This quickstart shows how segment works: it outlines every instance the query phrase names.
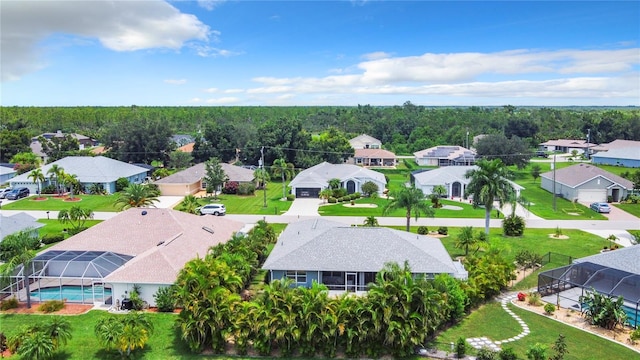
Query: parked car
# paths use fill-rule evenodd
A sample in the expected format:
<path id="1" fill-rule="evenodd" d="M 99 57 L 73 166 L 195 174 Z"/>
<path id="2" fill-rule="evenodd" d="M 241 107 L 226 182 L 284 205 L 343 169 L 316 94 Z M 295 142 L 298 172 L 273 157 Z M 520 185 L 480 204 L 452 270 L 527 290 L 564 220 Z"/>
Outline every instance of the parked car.
<path id="1" fill-rule="evenodd" d="M 590 208 L 595 211 L 601 213 L 610 213 L 611 209 L 611 208 L 608 203 L 596 202 L 591 204 L 590 203 Z"/>
<path id="2" fill-rule="evenodd" d="M 6 194 L 5 198 L 9 200 L 16 200 L 25 197 L 29 196 L 30 192 L 28 188 L 24 187 L 20 188 L 18 188 L 14 189 L 8 193 Z"/>
<path id="3" fill-rule="evenodd" d="M 0 189 L 0 199 L 4 199 L 7 194 L 13 190 L 10 188 L 3 188 L 5 189 Z"/>
<path id="4" fill-rule="evenodd" d="M 217 216 L 222 216 L 226 214 L 226 209 L 224 205 L 222 204 L 209 204 L 199 208 L 198 210 L 201 215 L 205 215 L 209 214 Z"/>
<path id="5" fill-rule="evenodd" d="M 536 157 L 539 157 L 548 158 L 548 154 L 545 151 L 539 150 L 537 151 L 536 152 Z"/>

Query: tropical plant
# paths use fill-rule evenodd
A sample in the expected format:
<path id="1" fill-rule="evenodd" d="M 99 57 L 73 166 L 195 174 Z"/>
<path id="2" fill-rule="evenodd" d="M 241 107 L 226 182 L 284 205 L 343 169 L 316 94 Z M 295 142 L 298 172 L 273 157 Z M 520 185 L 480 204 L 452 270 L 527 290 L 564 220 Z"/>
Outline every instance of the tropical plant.
<path id="1" fill-rule="evenodd" d="M 115 205 L 119 210 L 123 210 L 135 207 L 143 207 L 154 206 L 153 204 L 159 201 L 157 191 L 146 185 L 132 183 L 121 192 L 116 200 Z"/>
<path id="2" fill-rule="evenodd" d="M 94 328 L 94 332 L 100 344 L 109 351 L 113 350 L 117 350 L 121 356 L 126 357 L 130 356 L 135 350 L 144 348 L 148 340 L 154 329 L 153 324 L 145 314 L 137 312 L 131 312 L 123 316 L 107 316 L 100 319 L 96 324 Z"/>
<path id="3" fill-rule="evenodd" d="M 501 360 L 517 360 L 519 359 L 513 348 L 507 347 L 501 350 L 498 355 L 498 359 Z"/>
<path id="4" fill-rule="evenodd" d="M 524 218 L 513 213 L 504 218 L 503 223 L 503 234 L 506 236 L 518 237 L 523 235 L 526 226 Z"/>
<path id="5" fill-rule="evenodd" d="M 540 177 L 541 171 L 541 166 L 536 164 L 531 167 L 531 176 L 533 177 L 534 181 L 539 177 Z"/>
<path id="6" fill-rule="evenodd" d="M 64 168 L 61 167 L 57 164 L 52 164 L 50 168 L 48 169 L 47 174 L 50 174 L 50 179 L 54 180 L 57 191 L 60 193 L 60 175 L 64 173 Z"/>
<path id="7" fill-rule="evenodd" d="M 181 206 L 183 211 L 185 211 L 192 214 L 197 214 L 198 212 L 198 208 L 200 205 L 198 202 L 197 198 L 193 195 L 187 195 L 183 200 Z"/>
<path id="8" fill-rule="evenodd" d="M 295 174 L 295 169 L 293 163 L 287 163 L 286 159 L 282 158 L 277 158 L 279 159 L 274 160 L 273 165 L 271 169 L 274 176 L 281 176 L 282 185 L 283 189 L 283 198 L 286 198 L 286 180 L 290 180 Z"/>
<path id="9" fill-rule="evenodd" d="M 154 295 L 155 302 L 159 312 L 173 312 L 175 308 L 175 298 L 174 296 L 175 292 L 175 288 L 171 286 L 167 287 L 160 287 Z"/>
<path id="10" fill-rule="evenodd" d="M 52 339 L 42 332 L 35 331 L 26 334 L 21 338 L 19 347 L 17 348 L 17 352 L 22 358 L 26 359 L 41 360 L 50 359 L 55 351 L 55 347 Z"/>
<path id="11" fill-rule="evenodd" d="M 534 345 L 530 345 L 527 351 L 526 352 L 527 358 L 530 360 L 546 360 L 546 356 L 547 346 L 539 343 L 535 343 Z"/>
<path id="12" fill-rule="evenodd" d="M 328 201 L 329 198 L 332 197 L 333 193 L 334 192 L 330 189 L 324 189 L 320 191 L 319 196 L 319 197 L 325 201 Z"/>
<path id="13" fill-rule="evenodd" d="M 329 180 L 328 181 L 329 188 L 333 190 L 338 189 L 340 188 L 341 180 L 338 178 L 333 178 Z"/>
<path id="14" fill-rule="evenodd" d="M 429 231 L 427 226 L 419 226 L 417 230 L 417 233 L 420 235 L 428 235 L 429 233 Z"/>
<path id="15" fill-rule="evenodd" d="M 592 289 L 584 295 L 580 296 L 579 300 L 582 305 L 582 315 L 593 324 L 608 329 L 614 329 L 619 325 L 623 325 L 627 318 L 626 312 L 624 310 L 624 298 L 621 296 L 615 299 Z"/>
<path id="16" fill-rule="evenodd" d="M 269 174 L 267 170 L 263 168 L 259 168 L 255 170 L 254 171 L 254 179 L 257 183 L 258 184 L 257 188 L 261 189 L 265 189 L 268 183 L 271 179 Z"/>
<path id="17" fill-rule="evenodd" d="M 470 248 L 476 247 L 476 252 L 479 248 L 479 246 L 482 242 L 480 237 L 474 234 L 473 227 L 469 226 L 461 228 L 460 232 L 456 238 L 455 247 L 465 250 L 465 256 L 468 256 Z"/>
<path id="18" fill-rule="evenodd" d="M 116 192 L 121 192 L 131 184 L 127 178 L 121 177 L 116 180 Z"/>
<path id="19" fill-rule="evenodd" d="M 1 272 L 3 276 L 13 276 L 17 268 L 22 272 L 22 278 L 26 296 L 27 308 L 31 308 L 31 301 L 29 285 L 30 283 L 29 278 L 31 266 L 30 265 L 33 259 L 36 255 L 36 250 L 41 245 L 37 235 L 34 235 L 33 229 L 26 229 L 5 237 L 0 244 L 0 261 L 4 262 L 0 267 Z"/>
<path id="20" fill-rule="evenodd" d="M 406 231 L 410 232 L 410 225 L 411 215 L 415 216 L 416 221 L 422 215 L 433 217 L 434 215 L 434 209 L 425 201 L 425 197 L 421 189 L 411 186 L 413 187 L 403 187 L 396 191 L 392 192 L 393 199 L 389 201 L 383 210 L 383 216 L 397 209 L 406 209 Z"/>
<path id="21" fill-rule="evenodd" d="M 484 206 L 485 210 L 485 233 L 489 235 L 489 224 L 494 201 L 498 201 L 501 206 L 512 197 L 513 188 L 508 180 L 511 176 L 507 168 L 500 159 L 488 160 L 482 159 L 476 163 L 478 168 L 470 170 L 464 176 L 471 180 L 466 188 L 465 195 L 472 195 L 474 207 Z"/>
<path id="22" fill-rule="evenodd" d="M 45 313 L 50 313 L 58 311 L 64 308 L 65 306 L 64 302 L 61 300 L 48 300 L 43 303 L 39 306 L 38 310 Z"/>
<path id="23" fill-rule="evenodd" d="M 19 354 L 21 358 L 30 359 L 49 359 L 53 357 L 54 353 L 62 345 L 66 344 L 71 338 L 71 329 L 69 321 L 59 316 L 55 316 L 44 322 L 24 326 L 16 333 L 8 339 L 7 344 L 10 351 Z"/>
<path id="24" fill-rule="evenodd" d="M 72 338 L 71 328 L 71 324 L 68 320 L 61 316 L 52 316 L 46 321 L 44 323 L 40 328 L 48 337 L 52 339 L 54 345 L 54 349 L 58 349 L 62 345 L 66 345 L 68 341 Z"/>
<path id="25" fill-rule="evenodd" d="M 45 178 L 44 174 L 43 174 L 41 169 L 35 169 L 31 171 L 32 172 L 28 175 L 28 179 L 33 179 L 34 182 L 37 183 L 38 189 L 38 193 L 37 191 L 38 197 L 41 193 L 41 185 Z"/>
<path id="26" fill-rule="evenodd" d="M 432 203 L 434 208 L 438 208 L 442 207 L 440 200 L 443 196 L 447 194 L 447 189 L 442 185 L 437 185 L 433 187 L 432 192 L 429 197 Z"/>
<path id="27" fill-rule="evenodd" d="M 460 358 L 464 358 L 467 350 L 467 346 L 466 341 L 463 337 L 461 337 L 456 341 L 455 348 L 456 357 L 460 359 Z"/>
<path id="28" fill-rule="evenodd" d="M 222 167 L 218 158 L 214 157 L 205 162 L 205 175 L 203 180 L 206 184 L 206 190 L 207 194 L 213 193 L 214 199 L 218 198 L 217 197 L 217 192 L 224 183 L 229 180 L 228 175 L 224 171 Z"/>
<path id="29" fill-rule="evenodd" d="M 106 194 L 106 190 L 104 188 L 102 184 L 98 183 L 94 183 L 90 185 L 88 189 L 89 193 L 95 195 L 104 195 Z"/>
<path id="30" fill-rule="evenodd" d="M 78 206 L 73 206 L 69 209 L 64 209 L 58 212 L 58 221 L 62 224 L 70 224 L 72 228 L 78 230 L 85 227 L 84 226 L 87 220 L 92 219 L 94 215 L 93 211 L 87 208 L 82 208 Z"/>
<path id="31" fill-rule="evenodd" d="M 554 305 L 550 303 L 546 303 L 543 308 L 546 314 L 548 315 L 552 315 L 555 311 L 555 305 Z"/>
<path id="32" fill-rule="evenodd" d="M 476 360 L 495 360 L 497 357 L 497 353 L 493 351 L 486 348 L 483 348 L 477 351 Z"/>
<path id="33" fill-rule="evenodd" d="M 60 176 L 60 180 L 63 186 L 63 187 L 67 188 L 68 187 L 70 191 L 70 198 L 73 199 L 75 193 L 79 193 L 81 190 L 81 183 L 79 182 L 76 174 L 72 174 L 66 173 L 63 172 Z"/>
<path id="34" fill-rule="evenodd" d="M 549 360 L 563 360 L 565 355 L 569 352 L 567 346 L 566 340 L 564 334 L 559 334 L 558 337 L 554 343 L 552 347 L 553 352 L 555 353 L 550 357 L 549 356 Z"/>
<path id="35" fill-rule="evenodd" d="M 363 226 L 368 227 L 378 227 L 379 225 L 379 223 L 375 216 L 371 215 L 371 216 L 366 217 L 364 221 Z"/>
<path id="36" fill-rule="evenodd" d="M 375 193 L 377 194 L 379 190 L 379 189 L 378 185 L 371 181 L 366 181 L 361 187 L 362 192 L 365 197 L 369 197 L 373 194 Z"/>

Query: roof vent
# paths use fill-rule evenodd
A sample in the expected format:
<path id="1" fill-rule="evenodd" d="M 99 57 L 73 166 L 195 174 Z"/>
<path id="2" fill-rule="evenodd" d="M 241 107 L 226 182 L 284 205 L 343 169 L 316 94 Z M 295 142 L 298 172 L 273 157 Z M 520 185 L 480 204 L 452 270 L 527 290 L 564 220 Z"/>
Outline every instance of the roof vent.
<path id="1" fill-rule="evenodd" d="M 140 213 L 144 216 L 145 215 L 147 215 L 147 211 L 145 210 L 144 210 Z"/>
<path id="2" fill-rule="evenodd" d="M 204 226 L 203 225 L 202 229 L 212 234 L 214 234 L 214 230 L 208 227 Z"/>
<path id="3" fill-rule="evenodd" d="M 159 242 L 158 242 L 156 246 L 160 246 L 164 244 L 165 242 L 166 241 L 161 241 Z"/>

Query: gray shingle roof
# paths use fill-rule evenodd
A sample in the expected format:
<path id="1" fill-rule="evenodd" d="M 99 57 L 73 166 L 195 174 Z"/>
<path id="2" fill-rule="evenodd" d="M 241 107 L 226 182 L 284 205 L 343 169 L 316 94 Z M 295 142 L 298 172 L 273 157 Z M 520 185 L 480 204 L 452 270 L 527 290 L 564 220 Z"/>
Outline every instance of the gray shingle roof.
<path id="1" fill-rule="evenodd" d="M 477 166 L 449 166 L 447 167 L 442 167 L 427 171 L 424 171 L 414 175 L 415 180 L 417 184 L 422 186 L 431 185 L 443 185 L 447 183 L 452 183 L 457 181 L 463 184 L 469 184 L 470 179 L 465 178 L 465 174 L 470 170 L 477 169 Z"/>
<path id="2" fill-rule="evenodd" d="M 318 218 L 290 224 L 281 235 L 264 265 L 263 269 L 279 270 L 379 272 L 387 262 L 396 262 L 401 264 L 408 261 L 413 273 L 444 273 L 455 274 L 459 272 L 439 239 L 388 228 L 350 227 L 343 224 Z"/>
<path id="3" fill-rule="evenodd" d="M 45 176 L 49 176 L 46 172 L 55 164 L 63 168 L 65 173 L 70 174 L 75 174 L 80 182 L 85 183 L 106 183 L 113 182 L 122 177 L 126 178 L 140 174 L 146 174 L 147 169 L 103 156 L 98 156 L 94 157 L 88 156 L 69 156 L 41 167 L 41 171 Z M 28 177 L 31 172 L 27 172 L 11 179 L 10 182 L 34 182 Z"/>
<path id="4" fill-rule="evenodd" d="M 200 163 L 178 172 L 159 180 L 155 181 L 155 183 L 162 184 L 192 184 L 201 180 L 206 174 L 206 170 L 205 163 Z M 249 182 L 253 181 L 254 177 L 253 171 L 238 166 L 225 163 L 219 163 L 228 177 L 229 181 L 244 182 Z"/>
<path id="5" fill-rule="evenodd" d="M 615 250 L 581 258 L 574 260 L 575 263 L 589 262 L 608 267 L 640 275 L 640 245 L 635 245 Z"/>
<path id="6" fill-rule="evenodd" d="M 614 148 L 609 150 L 605 152 L 599 152 L 591 156 L 595 159 L 599 158 L 622 159 L 636 160 L 640 160 L 640 146 L 636 147 Z"/>
<path id="7" fill-rule="evenodd" d="M 581 163 L 564 168 L 555 170 L 555 178 L 556 182 L 564 184 L 570 187 L 575 188 L 586 182 L 598 177 L 601 177 L 609 180 L 627 189 L 633 189 L 633 183 L 619 176 L 604 170 L 594 165 Z M 553 179 L 553 170 L 539 175 L 542 177 L 549 179 Z"/>
<path id="8" fill-rule="evenodd" d="M 19 231 L 25 230 L 30 228 L 37 229 L 44 226 L 44 224 L 37 222 L 37 219 L 31 216 L 26 213 L 21 212 L 10 216 L 5 216 L 0 214 L 0 241 L 5 237 L 9 235 L 13 234 Z"/>
<path id="9" fill-rule="evenodd" d="M 335 178 L 337 178 L 343 181 L 350 178 L 361 179 L 373 179 L 382 184 L 386 184 L 386 180 L 383 174 L 375 171 L 358 166 L 349 164 L 332 164 L 324 162 L 310 168 L 303 170 L 291 181 L 290 186 L 293 187 L 300 187 L 301 184 L 314 184 L 320 187 L 328 185 L 328 180 Z"/>

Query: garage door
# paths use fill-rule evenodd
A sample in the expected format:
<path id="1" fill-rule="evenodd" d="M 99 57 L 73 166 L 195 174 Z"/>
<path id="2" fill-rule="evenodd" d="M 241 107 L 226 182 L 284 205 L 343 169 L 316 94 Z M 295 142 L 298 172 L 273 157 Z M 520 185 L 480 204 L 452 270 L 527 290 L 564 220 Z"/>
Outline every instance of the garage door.
<path id="1" fill-rule="evenodd" d="M 295 194 L 297 198 L 319 198 L 320 188 L 296 188 L 296 194 Z"/>
<path id="2" fill-rule="evenodd" d="M 607 193 L 606 189 L 583 189 L 578 191 L 578 200 L 583 203 L 600 202 L 606 202 L 607 198 Z"/>

